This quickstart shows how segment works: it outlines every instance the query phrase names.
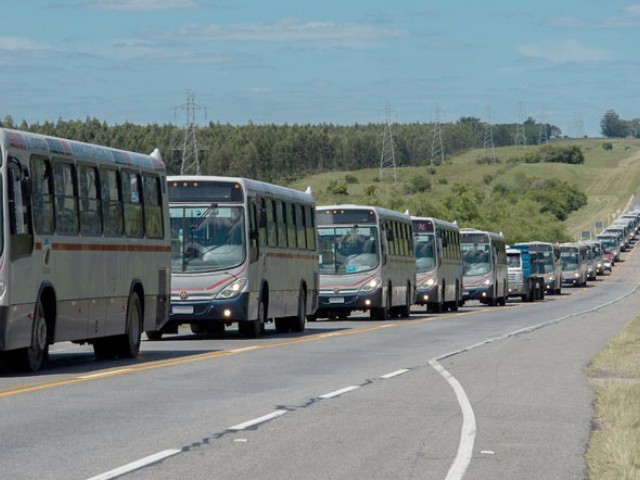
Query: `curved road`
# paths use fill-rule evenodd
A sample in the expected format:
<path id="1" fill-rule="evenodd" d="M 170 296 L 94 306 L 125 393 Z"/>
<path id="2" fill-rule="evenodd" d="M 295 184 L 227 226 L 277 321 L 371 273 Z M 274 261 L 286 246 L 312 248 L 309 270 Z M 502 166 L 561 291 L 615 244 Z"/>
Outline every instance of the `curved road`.
<path id="1" fill-rule="evenodd" d="M 0 373 L 0 463 L 4 477 L 20 479 L 175 479 L 454 479 L 458 478 L 579 479 L 587 477 L 584 455 L 590 427 L 592 394 L 581 369 L 638 312 L 637 274 L 640 258 L 634 252 L 610 276 L 587 287 L 534 304 L 509 303 L 504 307 L 467 306 L 454 315 L 427 315 L 415 309 L 410 318 L 376 322 L 363 320 L 311 322 L 303 335 L 275 335 L 272 331 L 258 340 L 241 339 L 233 329 L 221 339 L 197 338 L 186 332 L 155 342 L 144 342 L 142 356 L 135 361 L 95 362 L 89 348 L 64 343 L 53 347 L 51 368 L 37 375 L 21 376 Z"/>

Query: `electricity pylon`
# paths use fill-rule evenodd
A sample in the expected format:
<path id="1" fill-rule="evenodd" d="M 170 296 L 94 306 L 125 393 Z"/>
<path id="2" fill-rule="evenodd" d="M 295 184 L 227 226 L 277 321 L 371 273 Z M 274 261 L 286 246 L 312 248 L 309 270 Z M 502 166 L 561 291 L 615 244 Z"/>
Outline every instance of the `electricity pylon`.
<path id="1" fill-rule="evenodd" d="M 444 163 L 445 155 L 442 137 L 442 132 L 440 122 L 440 110 L 438 106 L 436 109 L 434 122 L 433 123 L 431 151 L 431 165 L 440 165 Z"/>
<path id="2" fill-rule="evenodd" d="M 190 174 L 201 175 L 199 156 L 199 150 L 197 142 L 196 134 L 195 111 L 204 109 L 206 119 L 206 109 L 196 104 L 194 100 L 194 94 L 192 90 L 187 90 L 187 103 L 175 108 L 179 108 L 186 111 L 186 123 L 184 129 L 183 143 L 180 149 L 181 153 L 181 175 L 186 175 Z"/>
<path id="3" fill-rule="evenodd" d="M 515 140 L 515 144 L 516 148 L 526 148 L 526 137 L 524 127 L 524 110 L 521 102 L 518 106 L 518 116 L 516 125 Z"/>
<path id="4" fill-rule="evenodd" d="M 497 161 L 495 150 L 491 119 L 491 111 L 490 107 L 487 107 L 486 120 L 485 122 L 484 137 L 483 158 L 489 158 L 491 163 L 496 163 Z"/>
<path id="5" fill-rule="evenodd" d="M 384 175 L 385 170 L 390 170 L 392 178 L 397 182 L 397 177 L 395 153 L 394 141 L 391 126 L 391 117 L 392 111 L 388 105 L 385 108 L 385 124 L 383 134 L 382 149 L 380 165 L 379 178 L 382 179 Z"/>

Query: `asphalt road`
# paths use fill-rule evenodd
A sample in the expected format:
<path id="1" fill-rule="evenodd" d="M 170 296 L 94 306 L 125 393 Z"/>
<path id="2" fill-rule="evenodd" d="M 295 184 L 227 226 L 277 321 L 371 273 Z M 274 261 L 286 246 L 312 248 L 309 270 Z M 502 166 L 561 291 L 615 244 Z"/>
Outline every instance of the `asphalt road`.
<path id="1" fill-rule="evenodd" d="M 192 336 L 187 330 L 158 342 L 144 342 L 142 356 L 134 361 L 96 362 L 89 348 L 64 343 L 53 347 L 51 369 L 36 375 L 18 376 L 0 371 L 0 470 L 4 479 L 65 479 L 114 478 L 120 468 L 141 460 L 122 478 L 133 479 L 471 479 L 561 479 L 586 478 L 584 456 L 590 426 L 592 394 L 581 369 L 638 312 L 638 255 L 634 253 L 609 277 L 585 289 L 566 290 L 564 295 L 533 304 L 510 303 L 501 308 L 468 304 L 456 314 L 428 315 L 415 310 L 410 318 L 380 322 L 363 319 L 311 322 L 303 335 L 277 335 L 271 330 L 259 340 L 241 339 L 233 329 L 220 340 Z"/>

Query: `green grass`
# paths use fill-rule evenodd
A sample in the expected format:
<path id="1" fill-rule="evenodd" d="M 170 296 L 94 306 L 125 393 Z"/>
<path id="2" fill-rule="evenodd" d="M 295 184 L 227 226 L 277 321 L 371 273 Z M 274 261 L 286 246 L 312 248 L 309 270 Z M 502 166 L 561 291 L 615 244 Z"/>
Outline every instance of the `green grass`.
<path id="1" fill-rule="evenodd" d="M 601 352 L 594 358 L 587 371 L 595 396 L 593 427 L 586 456 L 590 480 L 640 480 L 640 316 L 632 322 Z"/>
<path id="2" fill-rule="evenodd" d="M 489 165 L 476 163 L 482 155 L 482 150 L 473 150 L 448 159 L 445 165 L 434 167 L 397 167 L 398 182 L 393 182 L 390 171 L 386 169 L 384 178 L 378 182 L 379 169 L 368 169 L 348 172 L 329 172 L 315 175 L 291 182 L 290 187 L 304 190 L 310 185 L 319 205 L 338 203 L 370 204 L 387 206 L 391 204 L 399 211 L 404 211 L 413 196 L 405 193 L 405 188 L 414 176 L 420 175 L 429 179 L 432 187 L 428 197 L 433 199 L 446 195 L 455 183 L 477 185 L 490 189 L 498 182 L 512 187 L 521 176 L 564 180 L 575 185 L 588 196 L 588 205 L 571 214 L 565 224 L 571 236 L 577 238 L 582 230 L 594 230 L 594 221 L 603 221 L 605 225 L 612 222 L 617 211 L 623 209 L 640 184 L 640 141 L 631 139 L 606 140 L 613 144 L 613 150 L 602 149 L 603 139 L 560 140 L 557 144 L 579 144 L 585 156 L 585 163 L 581 165 L 543 163 L 537 164 L 509 164 L 508 159 L 518 157 L 537 148 L 532 145 L 523 150 L 512 147 L 497 148 L 496 152 L 499 163 Z M 331 180 L 343 185 L 347 174 L 358 178 L 358 184 L 348 184 L 348 195 L 337 195 L 326 192 Z M 371 186 L 376 188 L 373 196 L 366 193 Z"/>

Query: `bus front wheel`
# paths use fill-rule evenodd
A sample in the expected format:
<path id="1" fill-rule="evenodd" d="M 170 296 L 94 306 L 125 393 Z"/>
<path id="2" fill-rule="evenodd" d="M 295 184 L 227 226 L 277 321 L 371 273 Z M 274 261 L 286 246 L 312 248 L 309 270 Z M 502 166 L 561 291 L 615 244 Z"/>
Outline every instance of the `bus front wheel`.
<path id="1" fill-rule="evenodd" d="M 241 335 L 248 338 L 257 338 L 264 331 L 267 315 L 267 307 L 265 302 L 262 296 L 259 301 L 258 308 L 258 316 L 257 320 L 240 322 L 238 327 Z"/>
<path id="2" fill-rule="evenodd" d="M 29 347 L 11 352 L 9 359 L 11 366 L 17 370 L 28 372 L 36 372 L 45 366 L 48 360 L 49 346 L 49 326 L 46 319 L 41 301 L 38 301 L 35 311 L 35 315 L 31 343 Z"/>

